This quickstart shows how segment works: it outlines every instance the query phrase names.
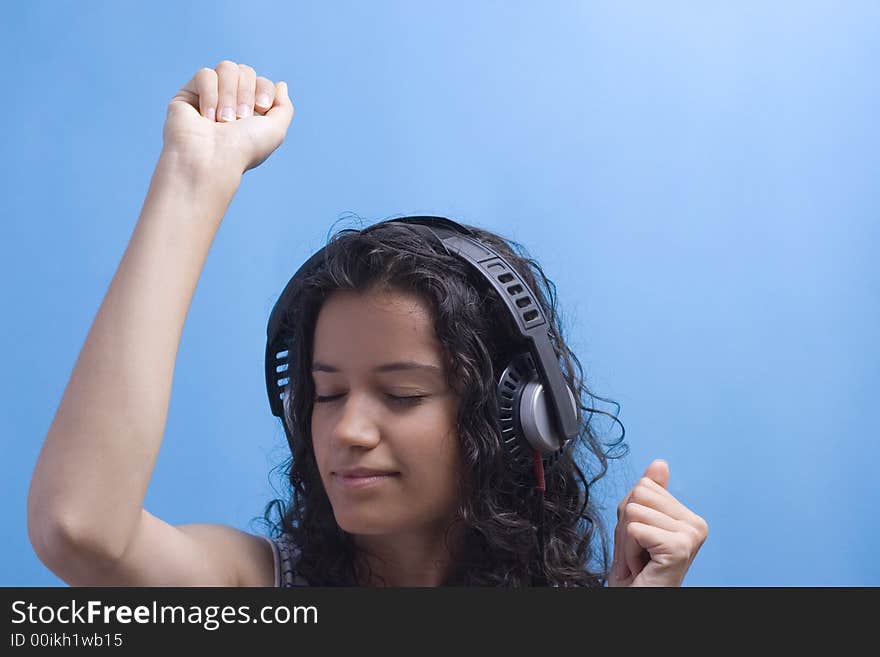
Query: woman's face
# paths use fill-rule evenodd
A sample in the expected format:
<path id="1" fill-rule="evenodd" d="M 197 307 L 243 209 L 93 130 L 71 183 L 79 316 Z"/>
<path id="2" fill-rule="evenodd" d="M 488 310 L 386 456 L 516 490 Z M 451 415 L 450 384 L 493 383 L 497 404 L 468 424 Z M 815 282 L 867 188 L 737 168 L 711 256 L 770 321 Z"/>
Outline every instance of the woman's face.
<path id="1" fill-rule="evenodd" d="M 458 402 L 455 392 L 448 387 L 442 348 L 435 335 L 431 308 L 414 294 L 386 289 L 367 292 L 337 291 L 326 300 L 318 316 L 315 331 L 312 370 L 316 394 L 311 423 L 317 465 L 339 526 L 351 534 L 373 535 L 444 529 L 454 519 L 460 487 L 460 450 L 455 424 Z"/>

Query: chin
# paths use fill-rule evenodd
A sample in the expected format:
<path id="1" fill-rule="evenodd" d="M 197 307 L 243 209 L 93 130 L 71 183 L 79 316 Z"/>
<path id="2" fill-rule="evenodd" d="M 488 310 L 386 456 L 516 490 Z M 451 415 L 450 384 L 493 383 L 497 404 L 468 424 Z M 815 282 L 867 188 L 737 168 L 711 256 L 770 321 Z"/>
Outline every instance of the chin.
<path id="1" fill-rule="evenodd" d="M 337 523 L 342 530 L 350 534 L 365 535 L 382 535 L 394 532 L 395 527 L 394 523 L 388 521 L 387 516 L 383 517 L 377 513 L 371 513 L 339 512 L 334 511 L 334 516 Z"/>

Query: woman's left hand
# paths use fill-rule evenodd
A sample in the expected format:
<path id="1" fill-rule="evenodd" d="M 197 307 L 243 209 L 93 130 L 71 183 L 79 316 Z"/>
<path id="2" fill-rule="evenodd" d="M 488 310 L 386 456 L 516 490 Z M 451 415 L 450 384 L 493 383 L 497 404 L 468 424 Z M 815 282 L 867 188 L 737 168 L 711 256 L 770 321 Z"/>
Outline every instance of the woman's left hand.
<path id="1" fill-rule="evenodd" d="M 672 587 L 681 586 L 686 573 L 708 534 L 707 522 L 679 502 L 667 489 L 669 478 L 669 466 L 664 460 L 654 460 L 643 476 L 624 498 L 618 508 L 618 522 L 615 532 L 614 559 L 607 583 L 613 587 L 639 586 Z"/>

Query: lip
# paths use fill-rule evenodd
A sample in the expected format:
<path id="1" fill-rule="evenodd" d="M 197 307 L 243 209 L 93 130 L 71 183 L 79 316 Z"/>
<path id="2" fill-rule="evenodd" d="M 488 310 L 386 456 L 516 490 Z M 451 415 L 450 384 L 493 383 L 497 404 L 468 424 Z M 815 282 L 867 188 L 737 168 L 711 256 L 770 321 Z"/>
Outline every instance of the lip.
<path id="1" fill-rule="evenodd" d="M 385 471 L 363 468 L 350 469 L 335 471 L 331 473 L 337 482 L 345 488 L 360 489 L 374 486 L 382 483 L 400 474 L 392 471 Z"/>

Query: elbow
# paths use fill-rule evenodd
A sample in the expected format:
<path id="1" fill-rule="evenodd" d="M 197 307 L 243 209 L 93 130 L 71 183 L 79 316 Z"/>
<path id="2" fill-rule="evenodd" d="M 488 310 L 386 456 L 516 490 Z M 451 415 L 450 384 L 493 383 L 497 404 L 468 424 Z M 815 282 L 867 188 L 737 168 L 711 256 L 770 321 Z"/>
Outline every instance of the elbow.
<path id="1" fill-rule="evenodd" d="M 44 565 L 60 577 L 66 579 L 65 574 L 73 564 L 91 563 L 97 565 L 117 562 L 125 553 L 125 546 L 115 544 L 105 530 L 80 522 L 77 516 L 60 509 L 44 510 L 37 505 L 32 505 L 29 498 L 28 505 L 27 524 L 28 536 L 35 553 Z"/>

